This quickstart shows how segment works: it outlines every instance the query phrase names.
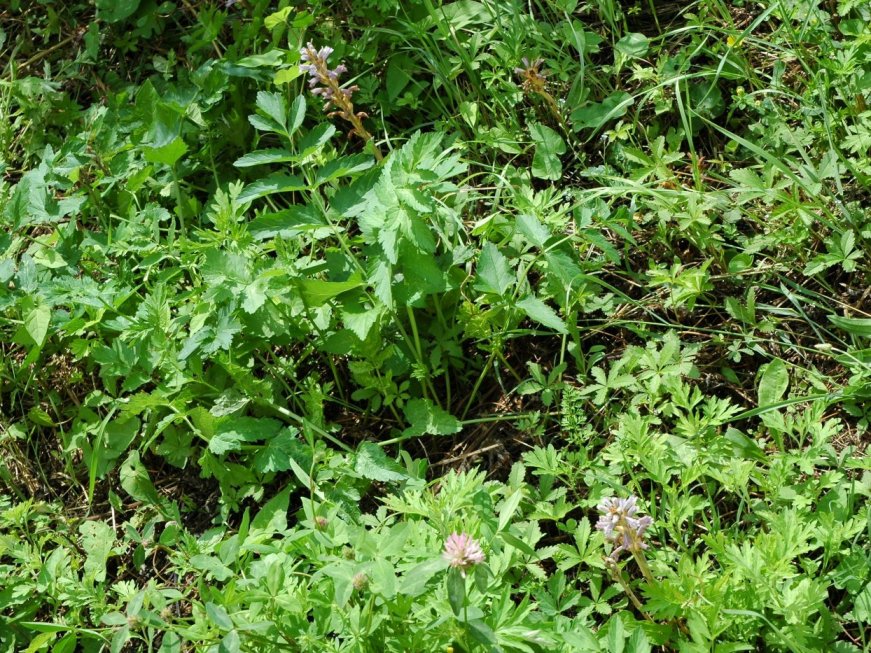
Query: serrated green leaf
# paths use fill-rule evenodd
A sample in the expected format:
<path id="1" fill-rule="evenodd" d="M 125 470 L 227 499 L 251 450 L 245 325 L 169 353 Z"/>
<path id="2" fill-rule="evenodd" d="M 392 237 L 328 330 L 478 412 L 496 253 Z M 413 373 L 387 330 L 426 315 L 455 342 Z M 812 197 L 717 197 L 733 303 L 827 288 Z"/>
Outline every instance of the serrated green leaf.
<path id="1" fill-rule="evenodd" d="M 330 161 L 319 169 L 316 176 L 314 184 L 316 186 L 347 176 L 361 172 L 371 168 L 374 164 L 373 158 L 365 154 L 358 154 L 356 155 L 342 157 Z"/>
<path id="2" fill-rule="evenodd" d="M 303 122 L 305 117 L 307 106 L 304 95 L 298 95 L 294 100 L 291 106 L 288 121 L 288 136 L 291 136 L 299 129 Z M 294 70 L 298 73 L 300 68 L 294 66 Z"/>
<path id="3" fill-rule="evenodd" d="M 515 282 L 514 276 L 511 272 L 507 258 L 497 249 L 495 245 L 488 241 L 483 246 L 478 262 L 476 274 L 475 289 L 503 296 Z"/>
<path id="4" fill-rule="evenodd" d="M 176 137 L 168 143 L 159 147 L 144 147 L 143 152 L 144 158 L 148 161 L 154 163 L 161 163 L 172 167 L 188 150 L 187 145 L 181 137 Z"/>
<path id="5" fill-rule="evenodd" d="M 286 101 L 283 94 L 279 92 L 258 91 L 256 99 L 256 105 L 258 109 L 276 124 L 280 126 L 281 133 L 287 133 L 287 124 L 286 122 L 288 113 Z"/>
<path id="6" fill-rule="evenodd" d="M 307 457 L 304 445 L 297 439 L 298 431 L 293 428 L 285 428 L 259 448 L 253 460 L 253 465 L 256 470 L 262 473 L 283 472 L 291 469 L 291 460 L 304 461 Z"/>
<path id="7" fill-rule="evenodd" d="M 388 456 L 380 446 L 371 442 L 364 442 L 359 447 L 356 456 L 354 466 L 355 471 L 363 477 L 372 480 L 382 482 L 393 482 L 407 480 L 409 476 L 398 463 Z"/>
<path id="8" fill-rule="evenodd" d="M 554 310 L 538 298 L 532 295 L 528 295 L 517 302 L 517 306 L 529 317 L 539 323 L 552 329 L 562 334 L 567 334 L 568 331 L 564 321 L 557 314 Z"/>
<path id="9" fill-rule="evenodd" d="M 240 194 L 236 200 L 240 203 L 246 203 L 266 196 L 272 194 L 282 192 L 293 192 L 303 190 L 307 188 L 307 184 L 299 176 L 276 173 L 248 185 Z"/>
<path id="10" fill-rule="evenodd" d="M 233 165 L 241 168 L 267 164 L 295 161 L 299 157 L 288 150 L 278 148 L 270 149 L 256 150 L 245 155 L 236 160 Z"/>
<path id="11" fill-rule="evenodd" d="M 359 288 L 365 285 L 358 275 L 346 281 L 336 282 L 317 279 L 305 279 L 297 280 L 297 283 L 304 298 L 309 306 L 321 306 L 331 299 L 351 290 Z"/>
<path id="12" fill-rule="evenodd" d="M 319 151 L 332 137 L 336 133 L 336 128 L 330 123 L 323 123 L 312 130 L 301 139 L 298 145 L 300 159 L 303 159 Z"/>
<path id="13" fill-rule="evenodd" d="M 115 533 L 111 526 L 102 521 L 94 520 L 86 520 L 79 528 L 79 532 L 82 537 L 82 547 L 87 555 L 84 564 L 85 578 L 98 582 L 103 582 L 106 578 L 106 565 L 115 543 Z"/>
<path id="14" fill-rule="evenodd" d="M 534 215 L 528 214 L 523 214 L 517 218 L 517 231 L 527 238 L 531 244 L 539 248 L 543 248 L 546 242 L 550 237 L 550 232 Z"/>
<path id="15" fill-rule="evenodd" d="M 297 204 L 278 212 L 260 215 L 247 225 L 248 232 L 257 240 L 263 240 L 279 236 L 285 238 L 293 238 L 303 234 L 309 234 L 318 238 L 334 233 L 334 229 L 323 220 L 316 212 L 312 206 L 305 204 Z"/>
<path id="16" fill-rule="evenodd" d="M 459 432 L 462 427 L 459 421 L 449 413 L 435 405 L 427 399 L 413 399 L 407 403 L 404 409 L 405 416 L 410 425 L 402 434 L 406 436 L 416 436 L 425 434 L 436 435 L 447 435 Z"/>

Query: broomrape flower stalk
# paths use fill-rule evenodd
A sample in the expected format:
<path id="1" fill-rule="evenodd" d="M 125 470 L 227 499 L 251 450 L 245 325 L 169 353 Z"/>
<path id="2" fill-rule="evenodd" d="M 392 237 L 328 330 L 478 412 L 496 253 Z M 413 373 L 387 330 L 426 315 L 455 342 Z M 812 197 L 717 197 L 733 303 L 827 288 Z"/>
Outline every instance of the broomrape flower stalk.
<path id="1" fill-rule="evenodd" d="M 597 507 L 601 515 L 596 525 L 597 529 L 603 532 L 606 540 L 617 545 L 610 554 L 609 559 L 615 563 L 620 552 L 629 551 L 636 560 L 644 576 L 650 582 L 654 582 L 642 551 L 648 548 L 644 539 L 646 531 L 653 522 L 650 516 L 638 516 L 637 500 L 635 496 L 631 496 L 625 499 L 614 497 L 604 499 Z"/>
<path id="2" fill-rule="evenodd" d="M 443 558 L 448 562 L 450 566 L 459 570 L 464 579 L 466 576 L 466 572 L 475 566 L 484 562 L 485 557 L 479 543 L 469 535 L 465 533 L 459 534 L 454 532 L 446 540 L 443 554 Z"/>
<path id="3" fill-rule="evenodd" d="M 531 60 L 524 56 L 522 60 L 523 67 L 514 67 L 514 73 L 518 75 L 521 79 L 521 87 L 524 92 L 537 95 L 544 99 L 547 104 L 564 129 L 569 131 L 558 104 L 554 97 L 546 90 L 547 78 L 547 73 L 540 69 L 544 61 L 540 58 Z"/>
<path id="4" fill-rule="evenodd" d="M 367 143 L 374 139 L 363 125 L 362 119 L 369 116 L 363 112 L 355 112 L 351 95 L 360 88 L 355 85 L 343 88 L 340 84 L 340 76 L 348 71 L 343 63 L 330 70 L 327 62 L 334 49 L 326 45 L 317 50 L 310 41 L 300 52 L 302 62 L 299 66 L 302 72 L 309 75 L 309 87 L 313 95 L 319 96 L 325 101 L 324 110 L 335 109 L 328 114 L 341 117 L 352 125 L 351 134 L 355 134 Z M 379 149 L 375 144 L 374 149 L 376 159 L 380 161 L 383 158 Z"/>

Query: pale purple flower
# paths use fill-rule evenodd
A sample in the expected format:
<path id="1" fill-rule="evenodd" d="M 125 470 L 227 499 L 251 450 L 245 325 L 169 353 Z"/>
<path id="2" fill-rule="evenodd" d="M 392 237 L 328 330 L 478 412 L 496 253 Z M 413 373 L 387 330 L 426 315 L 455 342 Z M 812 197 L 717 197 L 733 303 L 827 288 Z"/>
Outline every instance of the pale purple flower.
<path id="1" fill-rule="evenodd" d="M 332 69 L 329 68 L 328 59 L 334 51 L 331 46 L 324 46 L 317 50 L 311 41 L 300 51 L 300 71 L 309 76 L 309 87 L 312 94 L 324 99 L 324 111 L 332 111 L 327 115 L 340 117 L 352 125 L 351 134 L 356 134 L 365 142 L 373 141 L 372 136 L 366 129 L 362 121 L 369 116 L 364 112 L 356 112 L 351 95 L 360 88 L 356 85 L 341 87 L 340 76 L 347 72 L 347 67 L 342 63 Z M 382 156 L 378 147 L 374 144 L 374 153 L 377 160 L 381 162 Z"/>
<path id="2" fill-rule="evenodd" d="M 464 578 L 467 570 L 475 566 L 484 562 L 485 557 L 479 543 L 469 535 L 465 533 L 459 534 L 455 532 L 446 539 L 443 557 L 451 567 L 458 569 Z"/>
<path id="3" fill-rule="evenodd" d="M 653 522 L 649 516 L 638 517 L 637 499 L 634 495 L 624 499 L 613 497 L 603 499 L 597 507 L 601 515 L 596 525 L 597 529 L 603 532 L 606 540 L 617 545 L 610 555 L 614 560 L 620 552 L 624 550 L 635 552 L 648 548 L 644 540 L 645 532 Z"/>
<path id="4" fill-rule="evenodd" d="M 302 72 L 309 75 L 309 88 L 314 95 L 322 97 L 328 104 L 337 98 L 340 92 L 343 100 L 350 100 L 351 94 L 359 88 L 355 86 L 344 88 L 339 88 L 339 76 L 347 72 L 347 68 L 344 64 L 340 64 L 331 70 L 328 66 L 328 59 L 335 50 L 331 47 L 326 45 L 317 50 L 310 41 L 306 46 L 300 50 L 300 62 L 299 67 Z M 338 106 L 340 110 L 345 107 Z"/>

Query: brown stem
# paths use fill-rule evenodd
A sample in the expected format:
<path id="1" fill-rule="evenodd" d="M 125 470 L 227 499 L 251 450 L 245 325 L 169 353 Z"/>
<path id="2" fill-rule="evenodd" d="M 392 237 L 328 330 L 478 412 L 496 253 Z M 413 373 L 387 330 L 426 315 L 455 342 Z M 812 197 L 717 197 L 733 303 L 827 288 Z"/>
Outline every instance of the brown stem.
<path id="1" fill-rule="evenodd" d="M 610 571 L 612 576 L 622 587 L 636 608 L 643 616 L 647 620 L 654 624 L 654 621 L 646 611 L 637 596 L 631 588 L 614 560 L 606 556 L 605 561 L 606 566 Z"/>
<path id="2" fill-rule="evenodd" d="M 365 128 L 360 117 L 354 110 L 353 102 L 346 95 L 336 79 L 331 78 L 325 60 L 315 60 L 315 64 L 321 82 L 329 87 L 332 96 L 328 101 L 337 107 L 339 116 L 351 123 L 354 132 L 366 143 L 372 142 L 375 156 L 377 161 L 382 161 L 383 157 L 379 147 L 375 144 L 372 136 Z"/>

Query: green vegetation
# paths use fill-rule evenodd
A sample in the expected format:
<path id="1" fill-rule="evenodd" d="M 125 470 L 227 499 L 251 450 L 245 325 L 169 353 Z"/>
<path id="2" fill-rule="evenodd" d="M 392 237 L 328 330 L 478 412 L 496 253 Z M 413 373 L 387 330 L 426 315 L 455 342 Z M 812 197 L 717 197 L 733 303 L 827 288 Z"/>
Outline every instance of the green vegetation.
<path id="1" fill-rule="evenodd" d="M 871 467 L 866 456 L 871 405 L 871 5 L 861 0 L 698 0 L 691 2 L 540 0 L 275 1 L 7 0 L 0 9 L 0 612 L 0 651 L 407 652 L 855 652 L 871 650 Z"/>

